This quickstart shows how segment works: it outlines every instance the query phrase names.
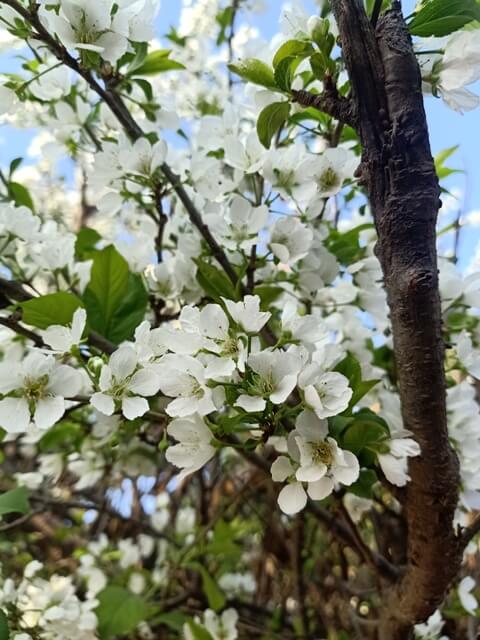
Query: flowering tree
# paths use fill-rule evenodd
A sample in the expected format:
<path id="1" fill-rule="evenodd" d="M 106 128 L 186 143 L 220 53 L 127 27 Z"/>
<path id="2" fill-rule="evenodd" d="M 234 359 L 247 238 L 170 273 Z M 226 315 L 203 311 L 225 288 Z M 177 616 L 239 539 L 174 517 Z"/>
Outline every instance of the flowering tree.
<path id="1" fill-rule="evenodd" d="M 2 40 L 19 49 L 19 69 L 1 77 L 0 108 L 5 123 L 38 129 L 30 149 L 37 163 L 28 167 L 18 158 L 0 172 L 0 325 L 1 528 L 0 640 L 93 640 L 184 637 L 188 640 L 306 638 L 402 640 L 476 637 L 480 477 L 479 383 L 480 377 L 480 276 L 460 274 L 455 265 L 460 223 L 452 196 L 438 183 L 455 171 L 445 165 L 453 148 L 431 157 L 422 93 L 429 92 L 457 111 L 473 109 L 480 99 L 465 87 L 480 78 L 480 5 L 474 0 L 423 0 L 406 21 L 399 1 L 329 0 L 310 18 L 298 4 L 281 10 L 282 33 L 266 44 L 249 23 L 263 2 L 207 0 L 185 1 L 179 25 L 158 42 L 155 37 L 158 0 L 0 0 Z"/>

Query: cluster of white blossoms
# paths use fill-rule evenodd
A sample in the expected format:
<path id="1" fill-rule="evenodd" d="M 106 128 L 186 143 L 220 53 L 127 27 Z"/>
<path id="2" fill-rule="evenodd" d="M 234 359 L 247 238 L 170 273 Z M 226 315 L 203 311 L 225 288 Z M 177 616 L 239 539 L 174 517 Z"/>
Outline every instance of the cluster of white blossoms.
<path id="1" fill-rule="evenodd" d="M 469 31 L 459 31 L 442 38 L 428 38 L 418 44 L 419 51 L 426 50 L 420 61 L 425 90 L 440 96 L 450 108 L 460 112 L 469 111 L 480 105 L 480 97 L 468 88 L 480 79 L 480 45 L 476 29 Z"/>
<path id="2" fill-rule="evenodd" d="M 342 502 L 353 523 L 361 525 L 370 514 L 400 511 L 394 496 L 410 481 L 409 460 L 422 454 L 419 445 L 403 427 L 390 324 L 380 265 L 374 252 L 375 228 L 355 170 L 360 162 L 359 141 L 353 129 L 292 99 L 291 90 L 321 93 L 327 74 L 345 96 L 349 87 L 336 44 L 337 28 L 321 1 L 327 20 L 308 15 L 297 2 L 281 8 L 281 33 L 268 43 L 242 18 L 262 2 L 239 2 L 238 12 L 219 0 L 184 0 L 178 29 L 156 42 L 157 0 L 42 0 L 35 7 L 26 0 L 19 5 L 37 16 L 34 31 L 12 5 L 0 4 L 1 31 L 27 56 L 20 70 L 0 77 L 0 118 L 9 125 L 35 132 L 24 162 L 17 158 L 0 172 L 0 436 L 7 489 L 29 491 L 37 514 L 66 502 L 68 511 L 55 521 L 76 550 L 55 569 L 32 561 L 30 547 L 19 542 L 16 574 L 1 579 L 0 608 L 14 620 L 13 640 L 93 640 L 110 637 L 155 638 L 157 622 L 186 639 L 235 640 L 242 632 L 242 608 L 232 609 L 229 600 L 254 598 L 278 570 L 267 552 L 268 567 L 258 553 L 262 509 L 243 527 L 234 502 L 248 506 L 248 491 L 271 497 L 273 537 L 282 541 L 315 510 L 310 501 Z M 438 262 L 446 346 L 447 406 L 451 441 L 459 457 L 461 478 L 457 523 L 464 526 L 480 506 L 480 450 L 478 386 L 480 375 L 480 275 L 463 275 L 447 256 Z M 479 100 L 466 88 L 480 78 L 478 28 L 418 43 L 424 88 L 460 112 L 475 107 Z M 172 584 L 185 584 L 193 573 L 205 593 L 184 616 L 150 604 L 179 597 Z M 473 580 L 465 573 L 453 596 L 472 617 L 478 609 Z M 421 638 L 442 638 L 443 620 L 439 611 L 415 632 Z M 298 601 L 288 597 L 280 609 L 298 613 Z M 107 526 L 110 514 L 124 518 L 119 526 Z M 442 244 L 452 238 L 453 225 L 442 234 Z M 52 536 L 52 562 L 56 562 L 56 534 Z M 116 615 L 126 601 L 127 621 Z M 259 467 L 261 482 L 246 472 Z M 64 171 L 66 154 L 76 168 Z M 363 532 L 372 539 L 370 521 Z"/>
<path id="3" fill-rule="evenodd" d="M 58 37 L 67 48 L 97 53 L 105 60 L 113 64 L 129 50 L 131 42 L 146 42 L 154 37 L 154 20 L 159 8 L 159 0 L 123 0 L 119 2 L 111 0 L 92 1 L 78 0 L 61 0 L 57 2 L 41 1 L 40 19 L 47 29 Z"/>

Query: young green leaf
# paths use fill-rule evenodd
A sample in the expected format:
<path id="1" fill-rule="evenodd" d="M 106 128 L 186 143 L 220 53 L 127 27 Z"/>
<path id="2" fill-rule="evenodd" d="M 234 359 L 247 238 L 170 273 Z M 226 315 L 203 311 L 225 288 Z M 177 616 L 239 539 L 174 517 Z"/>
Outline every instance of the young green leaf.
<path id="1" fill-rule="evenodd" d="M 265 148 L 270 148 L 271 141 L 273 137 L 285 123 L 288 118 L 290 111 L 290 105 L 287 101 L 272 103 L 263 109 L 258 118 L 257 125 L 257 133 L 260 141 Z"/>
<path id="2" fill-rule="evenodd" d="M 229 278 L 221 271 L 212 265 L 198 258 L 195 262 L 197 266 L 197 272 L 196 277 L 198 282 L 208 296 L 215 301 L 220 301 L 221 297 L 233 300 L 238 299 L 233 285 Z"/>
<path id="3" fill-rule="evenodd" d="M 0 609 L 0 640 L 9 640 L 10 634 L 9 628 L 8 619 L 4 611 Z"/>
<path id="4" fill-rule="evenodd" d="M 28 492 L 25 486 L 21 486 L 0 495 L 0 516 L 12 513 L 16 513 L 25 514 L 30 512 L 30 505 L 28 499 Z"/>
<path id="5" fill-rule="evenodd" d="M 83 296 L 89 324 L 96 331 L 113 342 L 118 343 L 131 337 L 135 328 L 143 320 L 148 300 L 148 295 L 140 275 L 130 274 L 127 262 L 111 245 L 96 253 L 93 262 L 90 282 Z"/>
<path id="6" fill-rule="evenodd" d="M 314 49 L 311 42 L 293 39 L 285 42 L 277 51 L 273 59 L 273 67 L 276 68 L 286 57 L 298 57 L 302 59 L 313 53 Z"/>
<path id="7" fill-rule="evenodd" d="M 19 304 L 22 309 L 22 319 L 27 324 L 41 329 L 45 329 L 52 325 L 67 325 L 71 323 L 75 311 L 83 305 L 82 301 L 74 294 L 62 291 L 53 294 L 37 297 Z"/>
<path id="8" fill-rule="evenodd" d="M 97 595 L 99 604 L 95 612 L 98 619 L 98 631 L 102 640 L 108 640 L 117 636 L 122 636 L 131 632 L 136 628 L 139 623 L 145 620 L 148 614 L 149 607 L 142 597 L 138 596 L 119 586 L 108 586 Z"/>
<path id="9" fill-rule="evenodd" d="M 480 5 L 474 0 L 430 0 L 425 2 L 409 24 L 410 32 L 414 35 L 422 37 L 434 36 L 439 37 L 448 35 L 460 29 L 473 20 L 480 20 Z"/>
<path id="10" fill-rule="evenodd" d="M 26 187 L 19 183 L 12 181 L 8 182 L 8 191 L 10 196 L 13 200 L 16 206 L 25 206 L 34 211 L 34 205 L 30 193 Z"/>
<path id="11" fill-rule="evenodd" d="M 274 90 L 278 88 L 275 81 L 273 70 L 265 62 L 254 58 L 234 63 L 228 65 L 230 70 L 245 80 L 265 87 Z"/>
<path id="12" fill-rule="evenodd" d="M 294 78 L 295 72 L 301 61 L 300 57 L 290 56 L 282 59 L 275 69 L 274 75 L 277 85 L 282 89 L 289 92 Z"/>
<path id="13" fill-rule="evenodd" d="M 167 71 L 174 70 L 180 70 L 185 69 L 184 65 L 176 61 L 169 58 L 171 51 L 166 49 L 154 51 L 145 57 L 144 61 L 131 72 L 131 74 L 143 76 L 149 75 L 153 75 Z"/>
<path id="14" fill-rule="evenodd" d="M 204 627 L 193 621 L 190 621 L 187 623 L 189 627 L 194 640 L 213 640 L 211 635 Z"/>

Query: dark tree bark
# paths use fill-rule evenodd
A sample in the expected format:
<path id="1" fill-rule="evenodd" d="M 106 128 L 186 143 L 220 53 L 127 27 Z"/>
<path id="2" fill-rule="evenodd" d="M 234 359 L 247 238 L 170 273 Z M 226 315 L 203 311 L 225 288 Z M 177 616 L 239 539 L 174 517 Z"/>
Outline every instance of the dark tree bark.
<path id="1" fill-rule="evenodd" d="M 403 640 L 412 637 L 413 625 L 428 618 L 442 601 L 451 582 L 458 572 L 461 560 L 462 550 L 452 524 L 458 497 L 459 477 L 457 460 L 448 440 L 446 409 L 443 343 L 436 252 L 436 223 L 440 193 L 431 152 L 421 90 L 421 77 L 409 34 L 401 12 L 400 2 L 394 1 L 392 9 L 381 16 L 375 28 L 369 22 L 361 0 L 330 0 L 340 30 L 340 42 L 352 87 L 352 105 L 356 127 L 363 146 L 360 179 L 367 189 L 378 235 L 376 251 L 382 267 L 390 311 L 404 427 L 412 431 L 422 450 L 421 456 L 412 460 L 410 466 L 411 481 L 406 487 L 404 508 L 408 525 L 406 572 L 394 586 L 385 588 L 383 613 L 380 625 L 380 640 Z"/>

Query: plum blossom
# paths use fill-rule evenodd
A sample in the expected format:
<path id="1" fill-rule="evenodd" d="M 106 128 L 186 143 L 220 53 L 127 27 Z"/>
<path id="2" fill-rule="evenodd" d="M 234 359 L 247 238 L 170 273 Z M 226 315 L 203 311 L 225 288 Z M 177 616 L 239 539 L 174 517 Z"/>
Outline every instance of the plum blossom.
<path id="1" fill-rule="evenodd" d="M 449 640 L 446 635 L 440 635 L 443 627 L 445 623 L 439 610 L 436 610 L 428 619 L 425 623 L 415 625 L 415 638 L 422 638 L 426 640 Z"/>
<path id="2" fill-rule="evenodd" d="M 271 232 L 270 247 L 274 255 L 283 263 L 291 265 L 295 263 L 306 255 L 312 243 L 313 237 L 313 231 L 308 227 L 292 215 L 287 217 L 283 217 L 276 221 Z"/>
<path id="3" fill-rule="evenodd" d="M 327 149 L 312 162 L 310 169 L 311 175 L 317 186 L 319 197 L 326 198 L 335 195 L 340 191 L 345 181 L 353 178 L 354 172 L 358 163 L 358 159 L 353 152 L 341 147 Z"/>
<path id="4" fill-rule="evenodd" d="M 477 610 L 479 605 L 475 595 L 471 592 L 475 589 L 476 585 L 475 581 L 472 577 L 468 576 L 462 579 L 459 584 L 458 589 L 458 595 L 462 606 L 470 615 L 475 616 Z"/>
<path id="5" fill-rule="evenodd" d="M 25 241 L 30 241 L 34 240 L 38 233 L 40 226 L 40 218 L 32 213 L 26 206 L 14 207 L 4 204 L 0 204 L 0 246 L 4 252 L 6 248 L 5 241 L 15 237 Z"/>
<path id="6" fill-rule="evenodd" d="M 238 136 L 230 135 L 225 136 L 225 140 L 224 144 L 225 150 L 225 160 L 227 164 L 248 174 L 259 170 L 262 166 L 265 153 L 265 150 L 259 141 L 256 132 L 251 132 L 246 138 L 244 142 L 239 140 Z"/>
<path id="7" fill-rule="evenodd" d="M 254 334 L 259 332 L 269 320 L 271 316 L 271 312 L 260 312 L 260 298 L 256 295 L 246 295 L 242 301 L 236 302 L 223 298 L 222 299 L 230 316 L 245 332 Z"/>
<path id="8" fill-rule="evenodd" d="M 51 325 L 45 330 L 41 331 L 41 335 L 44 342 L 56 353 L 69 353 L 74 346 L 78 346 L 81 342 L 86 323 L 86 312 L 84 308 L 80 308 L 75 311 L 72 320 L 71 327 L 67 327 L 59 325 Z"/>
<path id="9" fill-rule="evenodd" d="M 22 362 L 0 362 L 0 393 L 4 397 L 0 402 L 0 426 L 10 433 L 21 433 L 26 432 L 31 420 L 37 429 L 47 429 L 53 426 L 63 415 L 65 411 L 65 398 L 73 397 L 79 393 L 82 387 L 82 375 L 75 369 L 67 365 L 57 363 L 53 356 L 47 356 L 33 350 Z"/>
<path id="10" fill-rule="evenodd" d="M 110 358 L 109 363 L 102 366 L 100 374 L 99 385 L 100 390 L 92 395 L 90 402 L 97 410 L 106 415 L 112 415 L 116 409 L 121 408 L 122 413 L 127 419 L 132 420 L 141 416 L 148 411 L 149 407 L 146 397 L 151 396 L 158 392 L 159 386 L 159 380 L 152 368 L 138 368 L 138 356 L 132 345 L 124 345 L 114 352 Z"/>
<path id="11" fill-rule="evenodd" d="M 213 610 L 207 609 L 204 613 L 204 618 L 203 625 L 210 635 L 213 640 L 236 640 L 238 637 L 237 625 L 238 619 L 238 613 L 233 609 L 227 609 L 220 615 L 216 614 Z M 185 623 L 183 630 L 185 640 L 194 640 L 195 636 L 192 631 L 188 623 Z M 201 623 L 200 619 L 196 616 L 195 620 L 197 624 Z"/>
<path id="12" fill-rule="evenodd" d="M 198 360 L 191 356 L 175 354 L 166 354 L 154 368 L 159 378 L 161 391 L 166 395 L 175 399 L 170 402 L 166 409 L 167 414 L 173 417 L 184 417 L 197 413 L 204 416 L 216 410 L 212 389 L 207 386 L 207 379 L 204 365 Z"/>
<path id="13" fill-rule="evenodd" d="M 228 207 L 226 216 L 214 214 L 209 214 L 205 215 L 205 220 L 208 225 L 217 235 L 221 237 L 222 243 L 227 249 L 234 250 L 239 248 L 246 252 L 250 252 L 253 245 L 257 244 L 258 240 L 258 235 L 267 222 L 269 212 L 266 206 L 253 207 L 246 199 L 239 196 L 234 196 L 231 201 Z"/>
<path id="14" fill-rule="evenodd" d="M 302 364 L 301 360 L 290 353 L 282 351 L 265 351 L 253 354 L 248 358 L 248 365 L 254 372 L 253 378 L 248 384 L 248 394 L 241 394 L 235 404 L 247 411 L 261 411 L 265 408 L 267 399 L 276 404 L 284 403 L 295 387 Z"/>
<path id="15" fill-rule="evenodd" d="M 150 40 L 153 36 L 153 21 L 158 9 L 158 3 L 153 0 L 140 0 L 136 2 L 105 0 L 98 2 L 91 0 L 60 0 L 59 5 L 60 10 L 58 14 L 51 10 L 44 4 L 41 8 L 39 14 L 43 24 L 51 31 L 56 34 L 67 48 L 89 51 L 99 53 L 103 59 L 113 64 L 128 50 L 129 41 L 142 42 Z"/>
<path id="16" fill-rule="evenodd" d="M 263 175 L 270 183 L 273 189 L 278 192 L 281 196 L 288 199 L 292 197 L 295 201 L 300 202 L 307 201 L 314 195 L 315 189 L 307 170 L 312 159 L 305 155 L 305 150 L 303 146 L 299 144 L 293 144 L 285 148 L 281 148 L 269 151 L 266 155 L 263 168 Z"/>
<path id="17" fill-rule="evenodd" d="M 130 148 L 122 148 L 119 153 L 119 161 L 123 166 L 126 173 L 131 173 L 143 175 L 148 177 L 152 176 L 165 160 L 167 155 L 167 146 L 165 141 L 161 140 L 152 145 L 147 138 L 143 137 L 137 140 Z"/>
<path id="18" fill-rule="evenodd" d="M 421 451 L 418 443 L 410 437 L 412 433 L 402 430 L 393 433 L 391 439 L 385 443 L 389 446 L 389 453 L 377 453 L 379 463 L 388 481 L 397 486 L 405 486 L 410 478 L 408 474 L 408 457 L 414 457 L 420 455 Z"/>
<path id="19" fill-rule="evenodd" d="M 306 366 L 299 376 L 299 385 L 304 391 L 306 404 L 312 409 L 319 418 L 323 419 L 340 413 L 347 408 L 353 393 L 352 389 L 349 387 L 348 378 L 337 372 L 324 372 L 318 363 L 312 363 Z"/>
<path id="20" fill-rule="evenodd" d="M 336 483 L 349 486 L 358 479 L 360 470 L 359 462 L 355 455 L 349 451 L 341 449 L 333 438 L 328 436 L 328 423 L 324 420 L 320 420 L 312 411 L 304 410 L 297 419 L 295 429 L 288 436 L 288 451 L 292 460 L 296 463 L 296 468 L 287 456 L 279 456 L 272 465 L 271 471 L 273 481 L 282 482 L 290 478 L 291 482 L 280 491 L 278 498 L 279 505 L 284 513 L 293 514 L 303 509 L 307 501 L 307 495 L 314 500 L 321 500 L 331 494 Z M 307 492 L 303 486 L 303 482 L 307 482 Z"/>
<path id="21" fill-rule="evenodd" d="M 311 315 L 299 315 L 297 311 L 297 305 L 293 300 L 289 300 L 284 305 L 281 318 L 282 328 L 282 336 L 303 343 L 313 344 L 325 339 L 327 331 L 318 317 Z"/>
<path id="22" fill-rule="evenodd" d="M 213 435 L 201 416 L 195 414 L 185 418 L 176 418 L 170 422 L 167 428 L 167 433 L 179 443 L 169 446 L 165 454 L 167 461 L 182 469 L 182 471 L 177 478 L 179 480 L 203 467 L 215 454 L 215 447 L 212 446 Z"/>

